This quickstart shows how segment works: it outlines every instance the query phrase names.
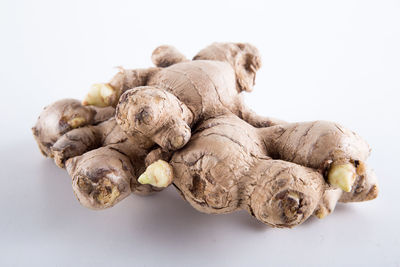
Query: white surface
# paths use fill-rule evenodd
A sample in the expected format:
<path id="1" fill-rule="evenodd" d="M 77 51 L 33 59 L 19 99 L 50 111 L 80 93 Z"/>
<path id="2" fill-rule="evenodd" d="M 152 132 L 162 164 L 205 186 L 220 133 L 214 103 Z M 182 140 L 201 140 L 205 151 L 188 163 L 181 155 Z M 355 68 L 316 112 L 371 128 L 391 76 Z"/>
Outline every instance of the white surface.
<path id="1" fill-rule="evenodd" d="M 276 1 L 269 3 L 246 1 L 219 3 L 215 1 L 196 1 L 179 4 L 173 1 L 152 2 L 148 1 L 87 1 L 4 1 L 0 3 L 1 48 L 0 53 L 1 114 L 0 165 L 0 266 L 294 266 L 400 266 L 399 154 L 400 27 L 400 2 L 396 1 Z M 144 67 L 151 65 L 150 55 L 155 46 L 166 43 L 174 45 L 189 57 L 213 41 L 244 41 L 254 43 L 261 50 L 264 66 L 258 73 L 256 89 L 245 99 L 259 113 L 293 121 L 323 119 L 336 121 L 360 133 L 374 149 L 368 164 L 374 167 L 380 180 L 380 197 L 372 202 L 340 205 L 332 215 L 321 221 L 313 218 L 295 229 L 274 229 L 263 225 L 244 212 L 215 216 L 199 213 L 182 200 L 172 188 L 151 197 L 130 196 L 112 209 L 96 212 L 82 208 L 73 195 L 68 175 L 39 153 L 29 130 L 44 106 L 63 97 L 82 98 L 91 83 L 106 81 L 115 73 L 113 66 Z"/>

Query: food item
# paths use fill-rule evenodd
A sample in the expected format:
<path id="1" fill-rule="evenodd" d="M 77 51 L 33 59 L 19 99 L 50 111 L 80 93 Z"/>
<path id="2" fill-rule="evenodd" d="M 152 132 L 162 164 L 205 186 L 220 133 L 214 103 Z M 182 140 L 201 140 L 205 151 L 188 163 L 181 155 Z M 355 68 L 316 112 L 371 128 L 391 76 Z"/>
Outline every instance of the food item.
<path id="1" fill-rule="evenodd" d="M 295 123 L 262 128 L 255 128 L 234 115 L 226 115 L 206 120 L 200 124 L 186 146 L 174 154 L 170 162 L 174 170 L 174 183 L 185 199 L 197 210 L 208 213 L 223 213 L 244 209 L 264 223 L 279 227 L 292 227 L 303 222 L 314 213 L 321 219 L 333 211 L 337 201 L 344 202 L 369 200 L 378 196 L 375 175 L 363 164 L 369 153 L 368 145 L 357 135 L 334 123 L 326 122 Z M 350 191 L 346 192 L 335 186 L 327 184 L 323 174 L 336 172 L 336 163 L 346 162 L 357 170 L 355 174 L 355 182 Z M 354 159 L 359 159 L 357 168 Z M 345 169 L 344 179 L 347 174 Z"/>
<path id="2" fill-rule="evenodd" d="M 378 192 L 375 174 L 365 164 L 370 151 L 368 144 L 356 134 L 334 123 L 321 121 L 300 123 L 288 123 L 277 119 L 259 116 L 244 104 L 241 92 L 249 92 L 253 89 L 256 73 L 262 63 L 257 49 L 250 44 L 234 43 L 215 43 L 202 50 L 190 61 L 172 46 L 161 46 L 153 52 L 152 59 L 156 67 L 146 69 L 126 70 L 121 68 L 109 83 L 94 84 L 81 106 L 76 101 L 65 103 L 69 108 L 60 108 L 55 104 L 40 117 L 34 132 L 41 149 L 61 167 L 65 166 L 72 177 L 75 193 L 83 205 L 93 208 L 104 208 L 112 206 L 132 191 L 146 193 L 160 190 L 172 183 L 189 203 L 198 210 L 207 213 L 223 213 L 244 209 L 263 223 L 278 227 L 292 227 L 303 222 L 313 213 L 321 219 L 332 212 L 337 202 L 365 201 L 375 198 Z M 56 131 L 62 123 L 69 125 L 66 129 Z M 55 114 L 52 119 L 45 114 Z"/>
<path id="3" fill-rule="evenodd" d="M 138 177 L 138 182 L 142 184 L 150 184 L 157 187 L 161 187 L 161 188 L 169 186 L 172 182 L 173 176 L 173 170 L 172 168 L 166 161 L 159 159 L 147 167 L 146 171 L 140 175 L 139 179 Z"/>
<path id="4" fill-rule="evenodd" d="M 191 62 L 174 48 L 169 46 L 162 46 L 154 50 L 152 58 L 157 67 L 145 69 L 127 70 L 121 69 L 112 79 L 109 83 L 94 85 L 83 102 L 85 105 L 116 106 L 119 98 L 119 103 L 117 107 L 117 121 L 126 133 L 140 132 L 147 136 L 165 150 L 173 151 L 184 146 L 190 138 L 190 128 L 203 119 L 227 113 L 233 113 L 255 126 L 270 126 L 275 124 L 282 123 L 282 121 L 263 117 L 256 114 L 245 105 L 240 92 L 252 90 L 254 83 L 256 72 L 261 66 L 260 56 L 256 48 L 250 44 L 216 43 L 199 52 Z M 126 92 L 125 96 L 119 97 Z"/>
<path id="5" fill-rule="evenodd" d="M 39 146 L 39 148 L 43 155 L 50 157 L 53 157 L 52 147 L 59 138 L 67 132 L 79 127 L 100 123 L 114 116 L 115 111 L 113 107 L 102 108 L 98 108 L 94 106 L 82 106 L 80 101 L 72 99 L 65 99 L 56 102 L 44 108 L 37 121 L 36 125 L 32 128 L 33 134 Z"/>
<path id="6" fill-rule="evenodd" d="M 258 116 L 243 104 L 240 92 L 252 90 L 256 73 L 261 64 L 257 50 L 249 44 L 220 44 L 216 43 L 199 52 L 192 61 L 183 60 L 177 64 L 165 64 L 166 68 L 160 70 L 152 75 L 145 85 L 127 91 L 120 97 L 116 113 L 117 122 L 127 134 L 143 133 L 166 151 L 179 151 L 174 153 L 171 162 L 175 173 L 174 184 L 182 193 L 183 197 L 187 200 L 198 210 L 209 213 L 222 213 L 245 208 L 258 219 L 268 224 L 281 227 L 291 227 L 302 222 L 314 213 L 321 219 L 332 212 L 337 202 L 360 201 L 372 199 L 378 195 L 374 172 L 365 168 L 364 162 L 369 154 L 369 147 L 359 136 L 334 123 L 326 122 L 299 123 L 291 124 L 275 119 Z M 209 121 L 211 126 L 203 137 L 203 124 Z M 192 129 L 198 136 L 191 138 Z"/>
<path id="7" fill-rule="evenodd" d="M 257 115 L 245 105 L 240 92 L 252 90 L 256 73 L 261 64 L 260 57 L 256 48 L 248 44 L 216 43 L 199 52 L 192 61 L 183 60 L 177 64 L 169 65 L 152 72 L 146 83 L 138 87 L 125 91 L 119 100 L 116 113 L 117 122 L 126 133 L 131 134 L 139 132 L 150 138 L 162 148 L 167 151 L 173 151 L 181 148 L 189 141 L 192 127 L 205 119 L 219 116 L 224 114 L 233 113 L 256 127 L 273 125 L 282 123 L 282 121 Z M 132 84 L 129 78 L 118 78 Z M 125 90 L 115 90 L 121 93 Z M 128 86 L 119 86 L 123 88 Z"/>
<path id="8" fill-rule="evenodd" d="M 155 144 L 140 134 L 127 136 L 116 123 L 114 116 L 115 111 L 113 107 L 98 108 L 91 106 L 82 106 L 79 100 L 65 99 L 54 103 L 44 109 L 33 129 L 34 136 L 42 152 L 46 156 L 54 158 L 56 164 L 61 168 L 65 167 L 72 178 L 73 191 L 81 204 L 89 208 L 96 209 L 111 207 L 126 197 L 132 192 L 140 194 L 148 194 L 162 189 L 147 185 L 143 185 L 137 182 L 137 178 L 145 169 L 146 155 L 154 155 L 157 151 L 150 153 Z M 162 156 L 158 156 L 148 162 L 149 164 Z M 166 174 L 172 177 L 172 172 Z"/>

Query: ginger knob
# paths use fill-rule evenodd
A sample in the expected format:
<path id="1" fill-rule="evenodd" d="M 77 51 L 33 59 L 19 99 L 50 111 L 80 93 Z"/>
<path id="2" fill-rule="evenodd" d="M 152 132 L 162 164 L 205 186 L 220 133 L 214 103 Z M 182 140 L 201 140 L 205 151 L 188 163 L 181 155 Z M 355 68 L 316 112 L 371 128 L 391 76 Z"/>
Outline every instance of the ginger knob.
<path id="1" fill-rule="evenodd" d="M 173 171 L 171 166 L 165 161 L 161 160 L 157 160 L 157 161 L 153 163 L 147 167 L 145 172 L 138 178 L 139 183 L 144 184 L 149 184 L 156 187 L 165 187 L 169 186 L 172 182 L 173 176 Z"/>

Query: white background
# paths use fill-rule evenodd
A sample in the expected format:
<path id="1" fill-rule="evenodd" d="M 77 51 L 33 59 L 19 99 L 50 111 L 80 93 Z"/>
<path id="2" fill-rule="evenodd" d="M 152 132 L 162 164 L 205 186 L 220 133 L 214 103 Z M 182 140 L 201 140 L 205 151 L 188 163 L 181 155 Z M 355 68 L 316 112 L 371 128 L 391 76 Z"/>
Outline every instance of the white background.
<path id="1" fill-rule="evenodd" d="M 0 137 L 0 266 L 7 266 L 305 266 L 400 266 L 400 189 L 399 164 L 400 17 L 400 1 L 275 1 L 271 2 L 235 1 L 224 2 L 214 1 L 159 1 L 2 1 L 0 5 L 0 97 Z M 120 65 L 129 68 L 151 66 L 150 53 L 159 44 L 172 44 L 189 57 L 213 41 L 237 41 L 254 43 L 263 55 L 263 66 L 258 75 L 254 92 L 245 96 L 247 103 L 260 114 L 278 117 L 290 121 L 303 121 L 321 119 L 336 121 L 357 132 L 369 142 L 373 150 L 369 163 L 376 171 L 380 180 L 380 194 L 377 200 L 363 203 L 339 205 L 333 214 L 323 220 L 312 218 L 302 225 L 293 229 L 274 229 L 260 223 L 244 212 L 218 216 L 199 213 L 181 199 L 172 187 L 152 197 L 130 196 L 112 209 L 96 212 L 83 208 L 73 196 L 69 175 L 39 153 L 30 131 L 43 107 L 56 100 L 67 97 L 82 98 L 92 83 L 108 81 L 116 71 L 113 67 Z"/>

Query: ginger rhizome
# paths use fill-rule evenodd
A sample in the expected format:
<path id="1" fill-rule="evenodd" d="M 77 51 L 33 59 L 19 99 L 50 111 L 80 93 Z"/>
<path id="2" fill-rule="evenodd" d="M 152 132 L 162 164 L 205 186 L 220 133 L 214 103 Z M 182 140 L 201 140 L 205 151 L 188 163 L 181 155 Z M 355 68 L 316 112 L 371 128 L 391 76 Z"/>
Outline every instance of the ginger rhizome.
<path id="1" fill-rule="evenodd" d="M 54 103 L 44 109 L 33 129 L 34 136 L 41 150 L 45 156 L 52 157 L 58 166 L 67 170 L 72 179 L 72 184 L 74 192 L 81 204 L 92 209 L 101 209 L 113 206 L 132 192 L 143 195 L 163 189 L 148 185 L 141 185 L 136 179 L 145 171 L 146 157 L 159 151 L 152 152 L 155 143 L 140 134 L 132 135 L 126 135 L 117 124 L 114 117 L 115 109 L 111 107 L 98 108 L 91 106 L 83 106 L 78 100 L 66 99 Z M 172 180 L 172 172 L 166 174 L 168 179 Z M 163 157 L 157 157 L 148 161 L 149 165 L 158 158 Z"/>
<path id="2" fill-rule="evenodd" d="M 262 128 L 255 128 L 232 114 L 210 119 L 199 125 L 188 144 L 174 154 L 170 162 L 175 172 L 174 183 L 187 201 L 198 210 L 210 213 L 223 213 L 241 209 L 245 209 L 262 222 L 278 227 L 291 227 L 302 222 L 315 212 L 319 217 L 323 217 L 332 211 L 337 201 L 345 202 L 369 200 L 376 197 L 377 187 L 374 174 L 365 168 L 356 170 L 353 159 L 365 160 L 369 152 L 368 145 L 358 136 L 334 123 L 326 122 L 295 123 Z M 338 196 L 331 196 L 331 191 L 337 188 L 325 181 L 323 173 L 327 171 L 331 175 L 337 175 L 336 171 L 329 171 L 329 165 L 334 166 L 336 161 L 346 166 L 353 166 L 354 170 L 344 169 L 345 174 L 350 173 L 354 174 L 355 180 L 351 190 L 347 193 L 338 188 Z M 345 145 L 349 143 L 357 144 L 357 148 Z"/>
<path id="3" fill-rule="evenodd" d="M 107 83 L 94 84 L 80 106 L 72 100 L 60 101 L 66 108 L 57 102 L 44 111 L 34 129 L 34 133 L 41 149 L 47 155 L 54 158 L 59 167 L 65 166 L 72 178 L 75 194 L 86 207 L 105 208 L 113 205 L 131 192 L 145 192 L 158 191 L 172 183 L 189 203 L 198 210 L 207 213 L 224 213 L 244 209 L 263 223 L 278 227 L 292 227 L 301 223 L 314 213 L 320 219 L 332 212 L 337 202 L 348 202 L 369 200 L 377 197 L 378 191 L 375 174 L 365 163 L 370 152 L 368 145 L 361 137 L 337 124 L 323 121 L 299 123 L 288 123 L 277 119 L 259 116 L 244 104 L 241 92 L 249 92 L 253 89 L 257 70 L 262 66 L 258 50 L 250 44 L 234 43 L 214 43 L 201 51 L 190 61 L 172 46 L 161 46 L 154 50 L 152 59 L 155 66 L 147 69 L 121 70 Z"/>

